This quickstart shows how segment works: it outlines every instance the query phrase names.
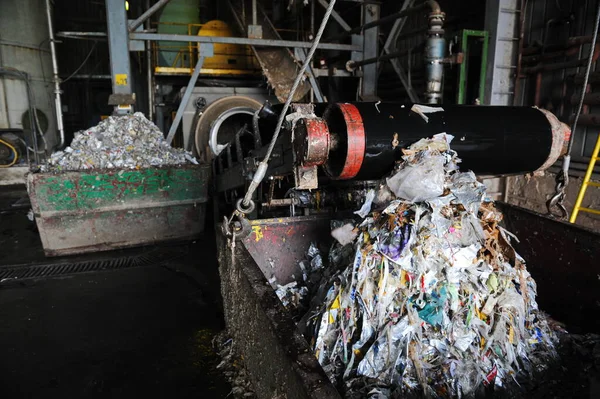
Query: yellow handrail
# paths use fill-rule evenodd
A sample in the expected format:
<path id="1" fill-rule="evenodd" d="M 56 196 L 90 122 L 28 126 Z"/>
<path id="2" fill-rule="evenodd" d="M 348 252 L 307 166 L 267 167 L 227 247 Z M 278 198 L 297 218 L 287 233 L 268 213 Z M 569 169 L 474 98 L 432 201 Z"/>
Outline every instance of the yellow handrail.
<path id="1" fill-rule="evenodd" d="M 580 189 L 569 221 L 574 224 L 580 211 L 595 214 L 600 215 L 600 210 L 592 209 L 581 206 L 588 186 L 600 187 L 600 183 L 592 182 L 591 179 L 592 174 L 597 161 L 600 160 L 599 153 L 600 155 L 600 132 L 594 149 Z"/>

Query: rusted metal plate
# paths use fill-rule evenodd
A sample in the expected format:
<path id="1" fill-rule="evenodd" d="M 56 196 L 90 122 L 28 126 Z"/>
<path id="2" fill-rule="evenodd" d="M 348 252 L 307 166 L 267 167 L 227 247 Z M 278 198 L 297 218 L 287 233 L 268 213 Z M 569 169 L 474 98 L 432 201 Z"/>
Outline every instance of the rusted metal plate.
<path id="1" fill-rule="evenodd" d="M 278 100 L 283 103 L 288 97 L 297 73 L 298 67 L 296 60 L 290 50 L 286 48 L 264 47 L 252 46 L 252 49 L 257 59 L 266 78 L 273 89 Z M 248 11 L 252 9 L 252 4 L 251 0 L 236 0 L 229 3 L 234 16 L 239 28 L 243 33 L 252 23 L 252 13 Z M 258 24 L 262 26 L 262 38 L 266 39 L 281 40 L 281 37 L 261 7 L 259 1 L 257 10 L 258 18 Z M 293 97 L 293 101 L 299 101 L 307 94 L 310 89 L 310 85 L 307 80 L 300 83 Z"/>
<path id="2" fill-rule="evenodd" d="M 142 245 L 160 241 L 195 237 L 203 230 L 209 173 L 209 167 L 190 165 L 177 167 L 147 168 L 136 170 L 122 170 L 116 169 L 73 172 L 29 174 L 27 180 L 28 190 L 46 256 L 64 255 Z"/>
<path id="3" fill-rule="evenodd" d="M 234 254 L 225 237 L 219 236 L 217 240 L 219 251 L 219 269 L 226 322 L 228 330 L 243 356 L 245 366 L 249 374 L 257 398 L 316 399 L 341 399 L 338 393 L 319 364 L 308 343 L 298 331 L 290 314 L 284 307 L 262 273 L 255 256 L 250 254 L 245 245 L 236 245 Z"/>
<path id="4" fill-rule="evenodd" d="M 244 245 L 252 256 L 267 279 L 276 278 L 278 284 L 283 285 L 301 278 L 302 274 L 298 262 L 304 259 L 312 241 L 325 248 L 331 243 L 330 232 L 330 218 L 311 216 L 307 217 L 295 217 L 251 220 L 252 233 L 243 240 Z"/>
<path id="5" fill-rule="evenodd" d="M 572 224 L 554 220 L 516 206 L 498 203 L 504 215 L 504 222 L 508 230 L 515 233 L 521 243 L 515 243 L 515 248 L 526 261 L 527 267 L 536 281 L 538 289 L 538 303 L 541 309 L 550 314 L 554 319 L 567 324 L 567 329 L 572 332 L 600 332 L 600 302 L 598 293 L 600 292 L 600 234 L 576 226 Z"/>

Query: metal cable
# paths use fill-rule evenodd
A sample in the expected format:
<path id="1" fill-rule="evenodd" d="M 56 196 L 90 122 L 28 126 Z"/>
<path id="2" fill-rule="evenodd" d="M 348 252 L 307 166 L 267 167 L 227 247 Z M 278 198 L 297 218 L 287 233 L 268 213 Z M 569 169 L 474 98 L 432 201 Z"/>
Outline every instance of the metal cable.
<path id="1" fill-rule="evenodd" d="M 76 70 L 61 82 L 64 83 L 71 79 L 74 76 L 80 71 L 87 62 L 90 57 L 95 49 L 98 42 L 96 41 L 95 41 L 92 47 L 87 55 L 83 61 L 78 68 L 74 69 Z"/>
<path id="2" fill-rule="evenodd" d="M 242 205 L 247 207 L 250 203 L 252 197 L 256 189 L 263 179 L 267 169 L 269 160 L 285 119 L 286 115 L 295 93 L 312 59 L 324 32 L 326 26 L 334 7 L 336 0 L 331 0 L 327 8 L 320 26 L 310 49 L 300 70 L 297 75 L 278 119 L 274 134 L 268 148 L 264 158 L 260 164 L 250 185 L 243 199 Z"/>

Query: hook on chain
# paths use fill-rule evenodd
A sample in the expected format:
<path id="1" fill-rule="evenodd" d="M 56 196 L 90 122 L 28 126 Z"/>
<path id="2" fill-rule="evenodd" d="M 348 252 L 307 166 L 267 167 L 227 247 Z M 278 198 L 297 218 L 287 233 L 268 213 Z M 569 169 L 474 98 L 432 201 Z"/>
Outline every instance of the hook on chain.
<path id="1" fill-rule="evenodd" d="M 238 237 L 243 238 L 250 234 L 252 229 L 250 223 L 247 218 L 243 214 L 236 210 L 229 219 L 225 216 L 222 224 L 221 225 L 221 230 L 224 235 L 228 238 Z"/>
<path id="2" fill-rule="evenodd" d="M 554 217 L 565 219 L 569 216 L 568 212 L 564 204 L 566 194 L 565 190 L 569 182 L 569 177 L 568 172 L 570 164 L 570 156 L 566 155 L 563 160 L 562 170 L 556 175 L 555 195 L 546 202 L 547 214 Z M 555 207 L 559 213 L 554 212 Z"/>

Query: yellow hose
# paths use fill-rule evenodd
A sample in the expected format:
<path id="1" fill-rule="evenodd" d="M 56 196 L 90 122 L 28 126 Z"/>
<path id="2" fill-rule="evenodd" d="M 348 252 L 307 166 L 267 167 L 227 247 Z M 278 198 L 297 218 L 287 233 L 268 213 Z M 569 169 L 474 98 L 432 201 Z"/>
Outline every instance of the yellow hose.
<path id="1" fill-rule="evenodd" d="M 0 164 L 0 168 L 7 168 L 12 166 L 17 162 L 18 158 L 18 153 L 15 147 L 8 142 L 4 140 L 0 139 L 0 143 L 6 145 L 14 154 L 14 158 L 10 164 L 5 164 L 7 165 Z"/>

